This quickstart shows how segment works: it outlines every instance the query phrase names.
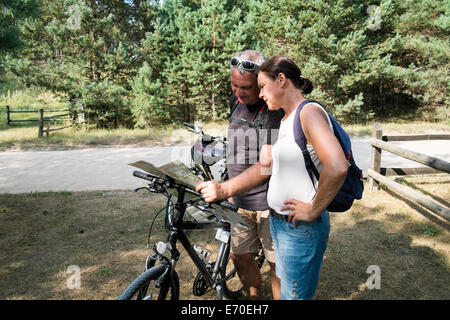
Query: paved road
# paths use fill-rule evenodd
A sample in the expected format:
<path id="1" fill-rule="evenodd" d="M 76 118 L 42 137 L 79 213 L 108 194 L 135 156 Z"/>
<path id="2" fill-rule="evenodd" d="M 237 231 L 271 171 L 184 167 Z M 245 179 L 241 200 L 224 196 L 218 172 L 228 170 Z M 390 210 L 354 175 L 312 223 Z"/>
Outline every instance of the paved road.
<path id="1" fill-rule="evenodd" d="M 144 160 L 159 165 L 178 159 L 186 163 L 189 161 L 189 147 L 185 146 L 175 147 L 157 147 L 133 148 L 129 147 L 84 149 L 80 150 L 50 151 L 0 152 L 0 193 L 19 193 L 53 191 L 118 190 L 118 189 L 129 190 L 142 186 L 146 183 L 132 176 L 133 167 L 127 164 L 139 160 Z M 430 141 L 398 142 L 394 143 L 406 148 L 450 161 L 450 141 Z M 352 139 L 352 145 L 357 163 L 363 170 L 365 176 L 370 165 L 370 146 L 367 139 Z M 384 151 L 382 158 L 382 166 L 415 167 L 420 165 Z"/>

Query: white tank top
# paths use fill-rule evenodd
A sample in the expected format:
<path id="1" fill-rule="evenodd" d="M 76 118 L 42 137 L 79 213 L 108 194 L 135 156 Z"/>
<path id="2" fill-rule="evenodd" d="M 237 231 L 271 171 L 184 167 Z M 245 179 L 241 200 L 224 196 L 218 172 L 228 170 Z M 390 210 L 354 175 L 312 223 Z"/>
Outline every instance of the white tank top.
<path id="1" fill-rule="evenodd" d="M 278 138 L 277 142 L 272 146 L 272 173 L 269 184 L 267 198 L 269 206 L 278 213 L 287 215 L 290 211 L 280 211 L 287 199 L 295 199 L 304 202 L 312 202 L 316 193 L 316 187 L 312 183 L 311 179 L 306 169 L 303 155 L 300 148 L 295 141 L 293 131 L 293 126 L 296 110 L 294 110 L 286 119 L 281 121 Z M 322 164 L 318 158 L 312 145 L 307 144 L 307 148 L 310 154 L 312 160 L 318 171 L 321 172 Z M 327 117 L 331 132 L 333 132 L 333 128 L 330 119 Z M 309 103 L 317 106 L 327 114 L 323 107 L 315 103 Z"/>

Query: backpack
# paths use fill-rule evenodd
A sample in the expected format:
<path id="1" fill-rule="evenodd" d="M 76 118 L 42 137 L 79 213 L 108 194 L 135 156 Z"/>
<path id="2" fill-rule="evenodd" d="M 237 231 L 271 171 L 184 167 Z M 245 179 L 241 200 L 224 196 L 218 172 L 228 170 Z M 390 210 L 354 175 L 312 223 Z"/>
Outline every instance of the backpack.
<path id="1" fill-rule="evenodd" d="M 333 212 L 343 212 L 350 209 L 355 199 L 361 199 L 364 188 L 362 180 L 362 172 L 356 164 L 353 157 L 353 153 L 351 147 L 351 142 L 349 136 L 342 128 L 334 117 L 327 113 L 328 116 L 332 124 L 334 133 L 340 144 L 349 164 L 347 175 L 344 183 L 338 193 L 327 208 L 328 211 Z M 294 139 L 299 146 L 303 154 L 307 171 L 314 186 L 315 186 L 314 177 L 319 180 L 320 175 L 311 158 L 306 146 L 306 138 L 302 129 L 301 123 L 299 115 L 302 108 L 309 103 L 321 104 L 314 100 L 306 100 L 300 104 L 296 111 L 293 128 L 294 132 Z"/>

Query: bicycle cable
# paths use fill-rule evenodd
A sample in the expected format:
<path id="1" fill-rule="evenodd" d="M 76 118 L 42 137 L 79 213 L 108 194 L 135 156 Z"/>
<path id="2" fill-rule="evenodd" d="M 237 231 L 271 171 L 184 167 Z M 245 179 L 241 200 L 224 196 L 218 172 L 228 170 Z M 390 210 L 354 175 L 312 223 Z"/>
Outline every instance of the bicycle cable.
<path id="1" fill-rule="evenodd" d="M 158 213 L 157 213 L 153 219 L 153 220 L 150 227 L 147 240 L 147 250 L 151 249 L 149 247 L 151 235 L 152 229 L 157 217 L 158 217 L 161 212 L 165 209 L 166 209 L 167 206 L 164 206 L 164 207 L 160 209 Z"/>

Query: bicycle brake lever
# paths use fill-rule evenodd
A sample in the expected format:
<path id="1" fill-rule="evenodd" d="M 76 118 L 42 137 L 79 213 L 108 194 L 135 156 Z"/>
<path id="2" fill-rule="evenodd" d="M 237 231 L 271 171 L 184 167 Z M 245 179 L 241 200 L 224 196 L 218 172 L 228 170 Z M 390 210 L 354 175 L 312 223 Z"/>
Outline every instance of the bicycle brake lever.
<path id="1" fill-rule="evenodd" d="M 135 192 L 136 192 L 143 189 L 150 191 L 148 187 L 141 187 L 136 189 L 135 188 Z"/>
<path id="2" fill-rule="evenodd" d="M 136 189 L 135 188 L 135 192 L 136 192 L 143 189 L 149 191 L 151 193 L 161 193 L 164 191 L 160 189 L 156 189 L 148 187 L 141 187 Z"/>

